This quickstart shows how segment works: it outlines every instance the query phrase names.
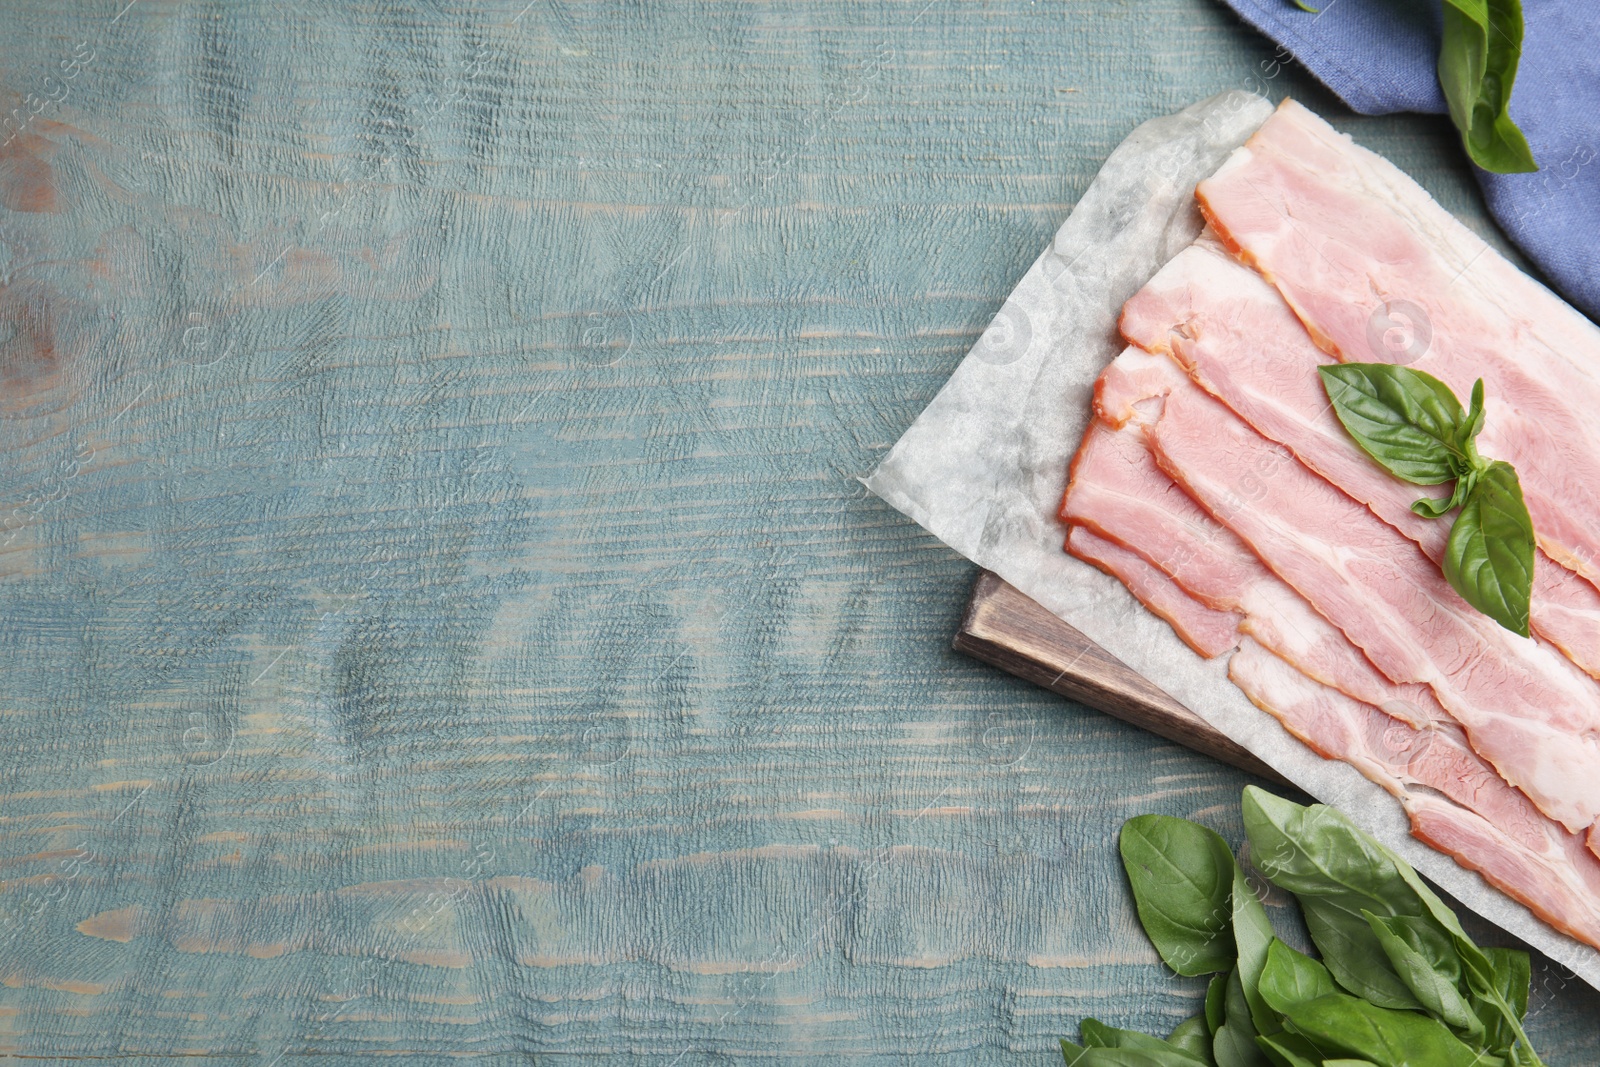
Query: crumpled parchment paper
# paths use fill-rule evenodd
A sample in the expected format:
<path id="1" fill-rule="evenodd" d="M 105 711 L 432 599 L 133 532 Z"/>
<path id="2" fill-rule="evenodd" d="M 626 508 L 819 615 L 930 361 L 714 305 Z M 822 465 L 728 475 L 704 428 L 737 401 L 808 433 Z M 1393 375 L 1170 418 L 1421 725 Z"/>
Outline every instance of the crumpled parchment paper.
<path id="1" fill-rule="evenodd" d="M 1203 661 L 1114 579 L 1063 552 L 1064 526 L 1055 518 L 1070 461 L 1091 416 L 1092 382 L 1123 346 L 1115 329 L 1120 307 L 1171 257 L 1197 237 L 1202 227 L 1192 190 L 1272 113 L 1268 100 L 1234 90 L 1141 125 L 1111 154 L 1093 183 L 953 375 L 864 484 L 962 555 L 991 570 L 1087 635 L 1317 798 L 1338 807 L 1472 910 L 1505 928 L 1600 989 L 1600 952 L 1556 932 L 1448 857 L 1414 840 L 1398 802 L 1346 764 L 1319 758 L 1248 701 L 1226 676 L 1226 656 Z"/>

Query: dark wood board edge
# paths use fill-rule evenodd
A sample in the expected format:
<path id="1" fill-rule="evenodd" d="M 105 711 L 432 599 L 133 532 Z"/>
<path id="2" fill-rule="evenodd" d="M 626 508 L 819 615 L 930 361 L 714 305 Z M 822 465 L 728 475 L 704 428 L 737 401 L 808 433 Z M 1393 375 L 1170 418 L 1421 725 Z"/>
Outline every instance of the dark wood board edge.
<path id="1" fill-rule="evenodd" d="M 958 651 L 1110 715 L 1263 778 L 1289 785 L 1280 774 L 1078 631 L 991 572 L 983 571 L 975 581 L 964 618 L 951 644 Z"/>

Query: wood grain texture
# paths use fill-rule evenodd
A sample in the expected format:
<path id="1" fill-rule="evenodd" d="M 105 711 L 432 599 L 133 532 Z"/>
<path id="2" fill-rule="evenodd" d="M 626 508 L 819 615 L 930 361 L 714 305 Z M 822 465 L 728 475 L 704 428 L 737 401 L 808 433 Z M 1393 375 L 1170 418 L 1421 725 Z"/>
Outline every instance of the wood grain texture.
<path id="1" fill-rule="evenodd" d="M 1084 635 L 991 572 L 982 570 L 973 584 L 967 608 L 952 643 L 952 648 L 1076 701 L 1257 776 L 1285 785 L 1290 784 L 1265 763 Z"/>
<path id="2" fill-rule="evenodd" d="M 1195 815 L 1236 839 L 1239 773 L 949 651 L 973 569 L 865 494 L 856 482 L 931 397 L 1115 145 L 1137 122 L 1233 84 L 1294 92 L 1404 165 L 1482 230 L 1479 201 L 1443 121 L 1351 118 L 1210 0 L 604 3 L 18 1 L 0 13 L 0 80 L 27 121 L 0 153 L 0 1046 L 15 1056 L 271 1064 L 302 1056 L 610 1062 L 1043 1063 L 1081 1015 L 1157 1029 L 1192 1011 L 1201 987 L 1166 975 L 1138 931 L 1113 854 L 1116 827 L 1140 810 Z M 1597 1002 L 1541 962 L 1533 1028 L 1556 1064 L 1593 1062 Z"/>

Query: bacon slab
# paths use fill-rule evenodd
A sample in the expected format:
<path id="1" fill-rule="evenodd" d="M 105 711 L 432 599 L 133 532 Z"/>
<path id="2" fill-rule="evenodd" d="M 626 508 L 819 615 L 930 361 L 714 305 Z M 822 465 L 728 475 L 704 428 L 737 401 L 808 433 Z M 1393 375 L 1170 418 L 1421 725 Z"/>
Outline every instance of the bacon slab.
<path id="1" fill-rule="evenodd" d="M 1443 380 L 1462 397 L 1481 376 L 1489 399 L 1480 447 L 1516 466 L 1539 544 L 1552 559 L 1600 586 L 1600 422 L 1591 415 L 1600 408 L 1600 329 L 1490 249 L 1388 160 L 1359 147 L 1300 105 L 1287 100 L 1242 149 L 1196 190 L 1203 213 L 1230 249 L 1277 288 L 1320 346 L 1343 361 L 1406 362 Z"/>
<path id="2" fill-rule="evenodd" d="M 1203 239 L 1171 260 L 1122 310 L 1121 328 L 1125 338 L 1149 352 L 1169 354 L 1203 387 L 1264 436 L 1288 448 L 1305 465 L 1361 503 L 1420 546 L 1437 564 L 1443 557 L 1450 524 L 1417 516 L 1409 507 L 1424 491 L 1395 478 L 1364 454 L 1337 421 L 1320 382 L 1316 367 L 1334 361 L 1317 347 L 1277 291 L 1253 271 L 1232 259 L 1215 241 Z M 1600 677 L 1600 591 L 1537 551 L 1531 625 L 1591 676 Z M 1139 381 L 1125 383 L 1127 396 L 1156 389 L 1158 378 L 1146 370 Z"/>

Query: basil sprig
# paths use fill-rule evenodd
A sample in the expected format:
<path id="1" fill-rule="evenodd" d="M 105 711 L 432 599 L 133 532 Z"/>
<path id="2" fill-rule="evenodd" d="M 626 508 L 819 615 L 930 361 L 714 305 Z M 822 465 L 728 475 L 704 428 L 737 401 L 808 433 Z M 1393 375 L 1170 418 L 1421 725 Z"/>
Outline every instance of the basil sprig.
<path id="1" fill-rule="evenodd" d="M 1124 824 L 1120 848 L 1142 924 L 1164 960 L 1182 975 L 1215 972 L 1201 1013 L 1184 1021 L 1165 1039 L 1082 1020 L 1079 1044 L 1060 1042 L 1068 1067 L 1469 1067 L 1543 1067 L 1524 1032 L 1530 973 L 1526 952 L 1480 948 L 1466 936 L 1454 914 L 1405 862 L 1329 807 L 1299 805 L 1252 787 L 1244 791 L 1244 823 L 1259 872 L 1298 901 L 1320 961 L 1276 939 L 1269 917 L 1222 837 L 1203 826 L 1171 816 L 1142 815 Z"/>
<path id="2" fill-rule="evenodd" d="M 1486 170 L 1498 173 L 1519 173 L 1539 170 L 1524 135 L 1509 115 L 1509 103 L 1522 49 L 1524 25 L 1520 0 L 1443 0 L 1443 35 L 1436 69 L 1451 118 L 1473 163 Z M 1318 15 L 1320 9 L 1303 0 L 1290 0 L 1300 10 Z"/>
<path id="3" fill-rule="evenodd" d="M 1469 604 L 1511 631 L 1528 637 L 1535 537 L 1516 472 L 1508 463 L 1487 460 L 1476 452 L 1475 439 L 1484 424 L 1483 380 L 1473 386 L 1469 408 L 1464 410 L 1451 390 L 1434 376 L 1403 366 L 1380 363 L 1347 363 L 1319 367 L 1319 373 L 1337 417 L 1359 446 L 1390 473 L 1415 485 L 1455 484 L 1449 497 L 1418 499 L 1411 509 L 1420 516 L 1437 519 L 1459 508 L 1449 535 L 1442 570 L 1449 583 Z"/>

